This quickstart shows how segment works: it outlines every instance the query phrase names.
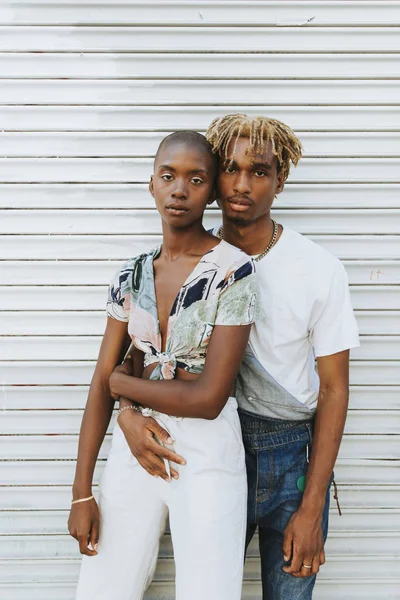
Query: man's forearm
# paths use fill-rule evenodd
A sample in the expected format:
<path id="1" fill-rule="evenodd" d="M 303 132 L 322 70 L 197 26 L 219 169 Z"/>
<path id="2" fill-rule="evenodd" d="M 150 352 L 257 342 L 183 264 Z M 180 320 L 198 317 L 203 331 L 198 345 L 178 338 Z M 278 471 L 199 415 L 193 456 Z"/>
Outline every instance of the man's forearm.
<path id="1" fill-rule="evenodd" d="M 348 403 L 348 393 L 346 389 L 321 391 L 320 393 L 316 415 L 312 449 L 307 475 L 306 486 L 303 496 L 302 507 L 322 514 L 325 503 L 326 492 L 338 453 L 343 433 L 346 418 Z"/>
<path id="2" fill-rule="evenodd" d="M 180 417 L 202 418 L 209 419 L 216 418 L 216 403 L 212 394 L 205 391 L 211 386 L 203 385 L 199 379 L 191 381 L 174 380 L 148 380 L 131 377 L 122 373 L 114 372 L 110 379 L 111 388 L 114 395 L 119 395 L 136 402 L 146 407 Z"/>

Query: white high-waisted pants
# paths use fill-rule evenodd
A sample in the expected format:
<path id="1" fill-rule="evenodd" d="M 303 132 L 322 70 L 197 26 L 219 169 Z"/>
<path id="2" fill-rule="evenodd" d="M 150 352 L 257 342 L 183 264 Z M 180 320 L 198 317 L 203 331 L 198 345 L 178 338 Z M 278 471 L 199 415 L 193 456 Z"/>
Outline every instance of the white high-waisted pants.
<path id="1" fill-rule="evenodd" d="M 131 453 L 124 436 L 117 424 L 114 430 L 111 450 L 100 483 L 100 536 L 97 557 L 83 557 L 76 600 L 141 600 L 154 572 L 160 541 L 168 512 L 169 516 L 176 571 L 176 600 L 240 600 L 242 583 L 246 521 L 247 488 L 244 452 L 236 400 L 231 397 L 216 420 L 188 418 L 179 419 L 155 412 L 158 421 L 164 423 L 174 440 L 174 450 L 188 461 L 185 466 L 172 465 L 179 471 L 179 479 L 168 482 L 150 475 L 142 468 Z"/>

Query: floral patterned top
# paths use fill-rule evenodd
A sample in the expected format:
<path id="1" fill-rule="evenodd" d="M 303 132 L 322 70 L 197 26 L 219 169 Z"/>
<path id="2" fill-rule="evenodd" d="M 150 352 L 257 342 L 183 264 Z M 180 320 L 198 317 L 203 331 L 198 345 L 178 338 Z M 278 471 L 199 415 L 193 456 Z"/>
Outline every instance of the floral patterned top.
<path id="1" fill-rule="evenodd" d="M 215 325 L 239 325 L 250 324 L 254 322 L 258 305 L 258 287 L 253 260 L 242 251 L 222 240 L 202 257 L 181 288 L 172 307 L 168 322 L 165 353 L 161 349 L 161 338 L 156 301 L 153 262 L 161 253 L 161 246 L 127 261 L 116 274 L 110 285 L 107 306 L 107 316 L 129 323 L 128 332 L 135 346 L 144 353 L 144 367 L 157 362 L 150 379 L 173 379 L 177 367 L 193 373 L 199 373 L 203 370 L 209 341 Z"/>

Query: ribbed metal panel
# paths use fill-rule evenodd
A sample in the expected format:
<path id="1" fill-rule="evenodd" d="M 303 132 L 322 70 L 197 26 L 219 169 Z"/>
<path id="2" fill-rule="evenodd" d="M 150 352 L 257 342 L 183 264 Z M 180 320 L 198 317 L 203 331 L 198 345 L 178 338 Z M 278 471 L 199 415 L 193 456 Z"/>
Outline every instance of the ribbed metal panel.
<path id="1" fill-rule="evenodd" d="M 206 1 L 12 0 L 0 3 L 0 382 L 1 433 L 0 461 L 0 595 L 7 600 L 72 600 L 79 566 L 77 543 L 67 535 L 66 525 L 80 421 L 105 319 L 104 304 L 107 282 L 122 261 L 160 242 L 160 225 L 146 186 L 157 144 L 167 132 L 184 127 L 204 131 L 212 117 L 231 112 L 266 114 L 291 124 L 305 145 L 305 159 L 292 173 L 274 213 L 279 221 L 301 232 L 341 258 L 349 276 L 353 304 L 362 336 L 362 347 L 352 353 L 350 410 L 336 470 L 344 516 L 340 518 L 332 506 L 328 556 L 314 595 L 316 600 L 400 599 L 399 561 L 400 555 L 400 269 L 400 60 L 400 1 Z M 145 600 L 172 600 L 174 574 L 170 536 L 165 534 L 156 576 Z M 256 538 L 246 565 L 243 600 L 261 598 Z M 108 434 L 100 454 L 96 482 L 103 467 L 110 441 Z M 219 215 L 214 208 L 205 217 L 208 226 L 218 223 Z"/>

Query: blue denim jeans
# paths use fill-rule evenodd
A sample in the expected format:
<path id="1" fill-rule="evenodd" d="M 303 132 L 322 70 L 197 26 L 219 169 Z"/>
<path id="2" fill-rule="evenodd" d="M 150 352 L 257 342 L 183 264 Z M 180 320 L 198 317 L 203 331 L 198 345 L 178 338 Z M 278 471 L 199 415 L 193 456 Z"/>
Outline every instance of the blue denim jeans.
<path id="1" fill-rule="evenodd" d="M 302 499 L 302 478 L 306 475 L 308 463 L 307 454 L 312 442 L 313 422 L 285 421 L 261 417 L 240 410 L 240 417 L 245 448 L 248 483 L 248 516 L 246 549 L 258 525 L 259 533 L 259 545 L 261 561 L 263 600 L 311 600 L 316 577 L 296 578 L 281 569 L 285 565 L 282 548 L 284 531 L 290 519 L 299 507 Z M 328 528 L 329 494 L 328 488 L 323 516 L 323 533 L 326 540 Z"/>

